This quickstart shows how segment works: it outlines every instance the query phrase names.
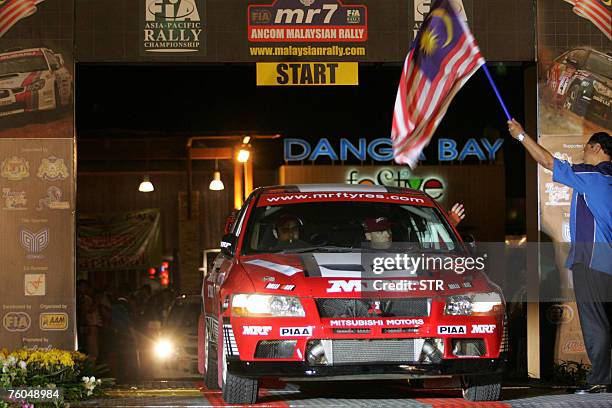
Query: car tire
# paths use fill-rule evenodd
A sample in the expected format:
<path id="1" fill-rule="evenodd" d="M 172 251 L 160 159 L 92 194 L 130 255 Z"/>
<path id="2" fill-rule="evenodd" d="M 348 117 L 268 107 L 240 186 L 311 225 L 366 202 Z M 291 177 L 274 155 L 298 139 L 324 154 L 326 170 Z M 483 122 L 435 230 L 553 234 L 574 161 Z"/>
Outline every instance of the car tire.
<path id="1" fill-rule="evenodd" d="M 230 373 L 227 369 L 225 342 L 220 339 L 219 340 L 222 344 L 222 354 L 223 358 L 222 367 L 223 371 L 222 376 L 222 396 L 226 403 L 231 404 L 255 404 L 258 396 L 259 384 L 258 380 L 237 376 Z"/>
<path id="2" fill-rule="evenodd" d="M 491 377 L 464 377 L 462 381 L 462 390 L 464 399 L 471 401 L 499 401 L 501 394 L 501 379 L 496 376 Z"/>
<path id="3" fill-rule="evenodd" d="M 206 323 L 204 323 L 205 327 L 204 330 L 205 334 L 204 339 L 204 382 L 207 388 L 211 390 L 214 389 L 219 389 L 218 382 L 218 366 L 216 358 L 213 358 L 214 353 L 212 351 L 212 342 L 208 334 L 208 330 L 206 330 Z"/>

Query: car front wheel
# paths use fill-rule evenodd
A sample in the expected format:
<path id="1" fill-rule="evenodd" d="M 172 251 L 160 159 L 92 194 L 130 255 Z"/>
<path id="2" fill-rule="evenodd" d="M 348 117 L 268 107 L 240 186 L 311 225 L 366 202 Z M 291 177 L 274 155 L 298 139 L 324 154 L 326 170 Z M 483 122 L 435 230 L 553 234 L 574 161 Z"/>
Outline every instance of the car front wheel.
<path id="1" fill-rule="evenodd" d="M 205 331 L 204 340 L 204 371 L 204 380 L 205 384 L 208 389 L 219 389 L 218 382 L 218 371 L 217 360 L 213 357 L 214 353 L 211 351 L 213 350 L 212 343 L 209 333 L 207 329 L 206 323 L 204 323 L 204 333 Z"/>
<path id="2" fill-rule="evenodd" d="M 258 380 L 237 376 L 230 373 L 227 368 L 226 351 L 225 342 L 221 339 L 218 340 L 222 343 L 222 395 L 226 403 L 231 404 L 255 404 L 257 400 L 259 385 Z"/>
<path id="3" fill-rule="evenodd" d="M 464 377 L 462 380 L 462 390 L 464 399 L 471 401 L 496 401 L 500 399 L 501 393 L 501 380 L 498 376 L 488 377 L 479 377 Z"/>

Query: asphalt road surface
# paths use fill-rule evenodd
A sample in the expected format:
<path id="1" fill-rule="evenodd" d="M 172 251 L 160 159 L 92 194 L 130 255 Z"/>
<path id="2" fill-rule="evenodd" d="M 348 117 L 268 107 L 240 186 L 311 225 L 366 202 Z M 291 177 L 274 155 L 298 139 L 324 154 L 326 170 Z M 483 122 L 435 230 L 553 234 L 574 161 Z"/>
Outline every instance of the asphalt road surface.
<path id="1" fill-rule="evenodd" d="M 553 408 L 612 407 L 612 394 L 575 395 L 567 393 L 564 389 L 538 388 L 524 386 L 508 387 L 503 388 L 503 400 L 499 402 L 484 402 L 476 403 L 465 401 L 458 389 L 411 389 L 405 381 L 367 382 L 338 381 L 329 383 L 320 382 L 288 384 L 277 382 L 269 382 L 260 387 L 258 403 L 253 406 L 262 407 L 424 407 L 440 408 L 479 407 L 486 408 L 509 407 L 548 407 Z M 107 398 L 88 401 L 79 404 L 80 407 L 102 406 L 107 407 L 216 407 L 230 406 L 225 404 L 219 390 L 207 390 L 202 382 L 184 381 L 163 381 L 146 383 L 110 392 Z"/>

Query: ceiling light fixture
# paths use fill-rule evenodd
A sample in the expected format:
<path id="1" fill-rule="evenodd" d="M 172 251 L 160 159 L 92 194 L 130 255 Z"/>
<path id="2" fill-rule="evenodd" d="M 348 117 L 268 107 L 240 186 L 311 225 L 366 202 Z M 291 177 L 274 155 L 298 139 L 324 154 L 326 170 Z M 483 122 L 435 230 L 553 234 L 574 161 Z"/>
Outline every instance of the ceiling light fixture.
<path id="1" fill-rule="evenodd" d="M 209 185 L 209 189 L 215 191 L 223 190 L 224 188 L 224 184 L 221 180 L 220 172 L 218 170 L 218 162 L 215 158 L 215 169 L 214 173 L 213 178 Z"/>
<path id="2" fill-rule="evenodd" d="M 150 180 L 149 175 L 144 175 L 143 180 L 140 184 L 138 190 L 145 193 L 152 192 L 154 191 L 154 187 Z"/>

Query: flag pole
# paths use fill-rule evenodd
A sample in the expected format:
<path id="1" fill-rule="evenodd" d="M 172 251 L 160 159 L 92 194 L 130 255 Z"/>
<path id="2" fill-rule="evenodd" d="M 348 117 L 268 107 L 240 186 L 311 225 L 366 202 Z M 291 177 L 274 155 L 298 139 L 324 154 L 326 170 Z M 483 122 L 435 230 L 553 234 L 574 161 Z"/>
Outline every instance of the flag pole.
<path id="1" fill-rule="evenodd" d="M 500 93 L 499 92 L 485 63 L 480 67 L 482 67 L 495 93 L 507 118 L 507 120 L 511 120 L 511 117 L 505 104 L 501 97 Z"/>

